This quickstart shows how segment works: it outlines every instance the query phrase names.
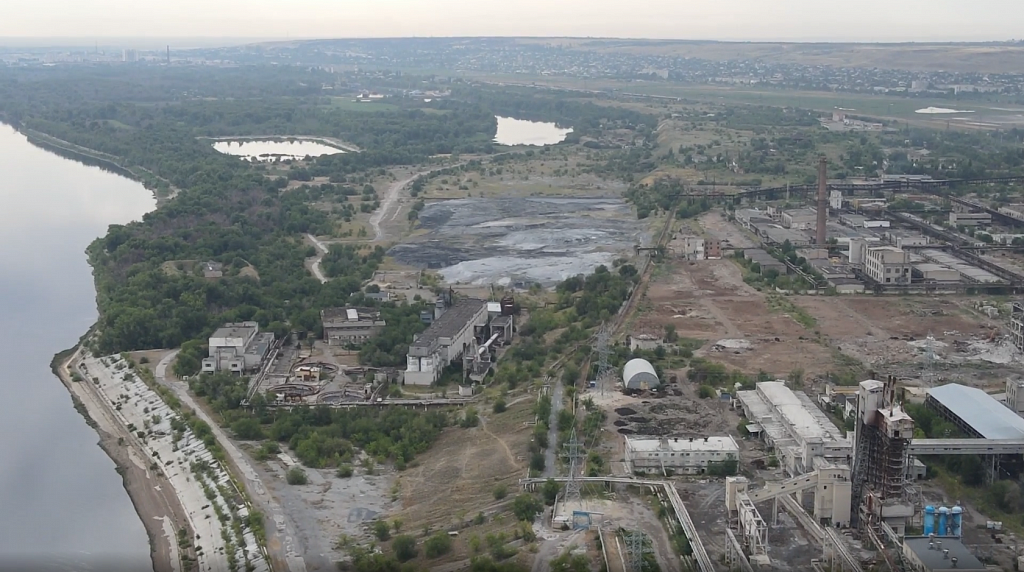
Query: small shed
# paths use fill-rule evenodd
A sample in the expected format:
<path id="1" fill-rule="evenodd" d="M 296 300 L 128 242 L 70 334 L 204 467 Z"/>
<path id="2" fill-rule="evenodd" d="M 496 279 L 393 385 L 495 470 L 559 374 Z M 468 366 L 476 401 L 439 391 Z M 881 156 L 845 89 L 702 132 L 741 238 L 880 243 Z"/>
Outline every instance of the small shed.
<path id="1" fill-rule="evenodd" d="M 638 358 L 628 361 L 623 369 L 623 384 L 625 389 L 630 390 L 649 390 L 659 388 L 660 382 L 653 366 L 646 360 Z"/>

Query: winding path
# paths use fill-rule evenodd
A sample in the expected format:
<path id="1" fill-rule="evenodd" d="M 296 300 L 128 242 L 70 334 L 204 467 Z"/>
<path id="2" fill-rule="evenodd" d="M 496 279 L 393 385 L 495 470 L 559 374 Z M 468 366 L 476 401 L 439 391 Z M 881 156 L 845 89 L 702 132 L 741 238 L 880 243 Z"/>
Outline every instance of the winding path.
<path id="1" fill-rule="evenodd" d="M 316 258 L 311 267 L 312 272 L 317 279 L 322 283 L 326 283 L 328 280 L 321 270 L 321 263 L 323 258 L 329 250 L 326 244 L 321 241 L 311 234 L 305 235 L 312 241 L 318 252 Z"/>

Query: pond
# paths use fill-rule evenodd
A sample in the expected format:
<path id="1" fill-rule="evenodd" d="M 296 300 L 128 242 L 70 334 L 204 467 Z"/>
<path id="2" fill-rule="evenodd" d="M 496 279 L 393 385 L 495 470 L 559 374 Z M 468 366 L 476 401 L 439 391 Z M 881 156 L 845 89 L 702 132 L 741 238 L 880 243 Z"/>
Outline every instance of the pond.
<path id="1" fill-rule="evenodd" d="M 523 120 L 513 118 L 496 116 L 497 120 L 497 131 L 494 142 L 499 144 L 512 146 L 519 145 L 540 146 L 557 144 L 565 140 L 568 134 L 572 132 L 572 128 L 560 128 L 554 123 Z"/>
<path id="2" fill-rule="evenodd" d="M 215 141 L 212 146 L 219 152 L 248 160 L 267 161 L 273 161 L 287 159 L 301 159 L 307 156 L 315 157 L 334 154 L 344 153 L 344 150 L 317 141 L 296 139 L 297 140 L 249 140 Z"/>

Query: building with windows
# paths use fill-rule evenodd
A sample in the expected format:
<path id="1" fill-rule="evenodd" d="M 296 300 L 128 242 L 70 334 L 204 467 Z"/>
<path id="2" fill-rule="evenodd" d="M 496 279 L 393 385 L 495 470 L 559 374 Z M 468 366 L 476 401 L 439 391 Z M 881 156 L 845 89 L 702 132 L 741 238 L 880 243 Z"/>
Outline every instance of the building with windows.
<path id="1" fill-rule="evenodd" d="M 274 335 L 270 333 L 260 333 L 258 322 L 242 322 L 240 323 L 229 323 L 216 330 L 208 341 L 209 357 L 202 360 L 202 372 L 228 371 L 240 374 L 260 370 L 274 342 Z"/>
<path id="2" fill-rule="evenodd" d="M 477 329 L 486 327 L 488 323 L 488 312 L 487 301 L 470 298 L 461 298 L 448 307 L 440 303 L 435 310 L 435 317 L 428 328 L 416 337 L 409 347 L 404 378 L 406 384 L 430 386 L 439 379 L 445 367 L 466 355 L 467 351 L 475 349 Z"/>
<path id="3" fill-rule="evenodd" d="M 705 474 L 717 463 L 725 463 L 739 460 L 738 445 L 731 436 L 709 437 L 672 438 L 648 436 L 625 436 L 625 461 L 630 472 L 641 472 L 687 474 Z"/>
<path id="4" fill-rule="evenodd" d="M 774 449 L 779 460 L 791 476 L 801 475 L 828 465 L 849 465 L 853 452 L 852 443 L 829 418 L 805 393 L 792 391 L 783 381 L 757 383 L 755 390 L 740 391 L 735 394 L 749 422 L 746 428 L 750 434 L 759 436 Z"/>
<path id="5" fill-rule="evenodd" d="M 970 227 L 987 226 L 991 226 L 991 216 L 989 213 L 979 212 L 975 213 L 959 212 L 952 211 L 949 215 L 949 221 L 951 225 L 956 226 Z"/>
<path id="6" fill-rule="evenodd" d="M 911 266 L 906 252 L 901 249 L 890 246 L 868 247 L 865 253 L 864 271 L 871 278 L 881 284 L 911 284 Z"/>
<path id="7" fill-rule="evenodd" d="M 324 338 L 330 346 L 342 346 L 348 344 L 358 344 L 376 336 L 382 331 L 386 324 L 379 311 L 371 308 L 363 308 L 348 307 L 344 308 L 328 308 L 321 310 L 321 319 Z"/>
<path id="8" fill-rule="evenodd" d="M 687 260 L 703 260 L 706 258 L 705 251 L 705 241 L 702 237 L 694 236 L 684 236 L 680 238 L 683 251 L 679 254 Z"/>
<path id="9" fill-rule="evenodd" d="M 963 545 L 958 539 L 948 536 L 905 537 L 903 541 L 903 555 L 909 569 L 915 572 L 927 572 L 953 570 L 961 572 L 983 572 L 987 570 L 986 566 Z"/>

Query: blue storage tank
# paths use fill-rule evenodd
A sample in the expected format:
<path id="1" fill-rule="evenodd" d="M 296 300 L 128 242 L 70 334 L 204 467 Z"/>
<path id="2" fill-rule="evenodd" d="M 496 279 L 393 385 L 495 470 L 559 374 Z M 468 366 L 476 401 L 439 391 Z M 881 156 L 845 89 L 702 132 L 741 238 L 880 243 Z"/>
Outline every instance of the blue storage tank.
<path id="1" fill-rule="evenodd" d="M 923 531 L 925 537 L 935 532 L 935 507 L 931 505 L 925 506 L 924 517 L 924 529 Z"/>
<path id="2" fill-rule="evenodd" d="M 958 505 L 951 508 L 950 535 L 960 538 L 962 533 L 961 529 L 963 508 Z"/>
<path id="3" fill-rule="evenodd" d="M 939 515 L 938 520 L 938 527 L 936 531 L 937 536 L 948 536 L 948 515 L 950 511 L 948 507 L 940 507 L 938 510 Z"/>

